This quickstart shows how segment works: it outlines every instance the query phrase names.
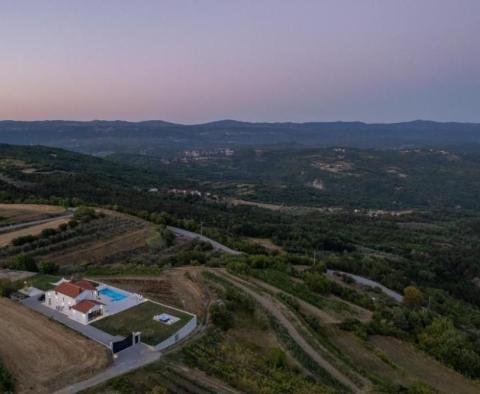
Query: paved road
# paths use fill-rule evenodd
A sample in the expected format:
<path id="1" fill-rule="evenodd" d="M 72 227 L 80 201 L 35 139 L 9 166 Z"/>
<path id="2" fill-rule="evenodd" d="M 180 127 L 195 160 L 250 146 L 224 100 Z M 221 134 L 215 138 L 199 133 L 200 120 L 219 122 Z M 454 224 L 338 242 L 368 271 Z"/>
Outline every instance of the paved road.
<path id="1" fill-rule="evenodd" d="M 190 231 L 175 227 L 167 226 L 168 229 L 178 236 L 182 236 L 191 239 L 198 239 L 202 241 L 210 243 L 214 249 L 230 254 L 234 255 L 238 255 L 242 254 L 241 252 L 234 250 L 211 239 L 205 236 Z"/>
<path id="2" fill-rule="evenodd" d="M 44 219 L 35 220 L 35 221 L 26 222 L 15 224 L 8 225 L 0 227 L 0 233 L 9 232 L 16 230 L 33 226 L 57 220 L 63 218 L 70 217 L 74 216 L 72 212 L 69 212 L 69 213 Z"/>
<path id="3" fill-rule="evenodd" d="M 95 341 L 109 348 L 110 348 L 110 342 L 124 338 L 113 336 L 90 325 L 84 325 L 71 319 L 59 312 L 49 308 L 38 301 L 37 297 L 30 297 L 21 301 L 25 306 L 59 322 L 70 328 Z"/>
<path id="4" fill-rule="evenodd" d="M 344 272 L 343 271 L 327 270 L 327 274 L 333 275 L 336 273 L 348 276 L 352 279 L 357 283 L 370 287 L 374 288 L 376 287 L 380 288 L 383 292 L 394 299 L 398 302 L 403 302 L 403 296 L 397 292 L 388 288 L 377 282 L 367 278 L 357 275 Z"/>
<path id="5" fill-rule="evenodd" d="M 106 382 L 111 379 L 156 361 L 160 359 L 162 354 L 159 352 L 152 350 L 147 346 L 143 344 L 140 344 L 118 353 L 112 366 L 108 367 L 105 371 L 98 374 L 89 379 L 79 382 L 55 392 L 55 394 L 72 394 Z"/>

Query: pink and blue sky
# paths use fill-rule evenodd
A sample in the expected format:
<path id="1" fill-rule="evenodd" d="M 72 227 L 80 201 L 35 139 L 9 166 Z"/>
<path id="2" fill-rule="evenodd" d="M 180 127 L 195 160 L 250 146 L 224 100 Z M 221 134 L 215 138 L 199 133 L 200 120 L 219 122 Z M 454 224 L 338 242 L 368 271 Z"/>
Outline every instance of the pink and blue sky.
<path id="1" fill-rule="evenodd" d="M 137 0 L 87 0 L 83 1 L 45 0 L 2 0 L 0 4 L 0 119 L 36 120 L 45 119 L 115 119 L 134 120 L 157 119 L 186 123 L 194 123 L 229 118 L 252 121 L 312 121 L 357 120 L 372 122 L 387 122 L 420 119 L 468 121 L 480 121 L 480 0 Z"/>

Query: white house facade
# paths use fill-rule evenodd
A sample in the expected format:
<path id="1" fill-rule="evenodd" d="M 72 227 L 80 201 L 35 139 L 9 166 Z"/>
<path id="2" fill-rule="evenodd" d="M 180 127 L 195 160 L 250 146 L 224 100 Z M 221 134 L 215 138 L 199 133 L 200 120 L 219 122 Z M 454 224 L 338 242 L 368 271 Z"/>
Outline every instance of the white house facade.
<path id="1" fill-rule="evenodd" d="M 62 313 L 71 319 L 83 324 L 88 324 L 92 321 L 107 315 L 112 315 L 135 306 L 146 300 L 140 295 L 130 293 L 104 284 L 91 282 L 86 280 L 73 281 L 61 280 L 55 288 L 45 293 L 45 305 L 50 308 Z"/>

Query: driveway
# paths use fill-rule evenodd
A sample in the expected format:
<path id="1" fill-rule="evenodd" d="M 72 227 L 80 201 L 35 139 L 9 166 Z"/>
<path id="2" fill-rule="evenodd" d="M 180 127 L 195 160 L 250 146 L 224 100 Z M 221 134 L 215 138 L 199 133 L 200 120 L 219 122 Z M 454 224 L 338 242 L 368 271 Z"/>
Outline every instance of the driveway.
<path id="1" fill-rule="evenodd" d="M 108 368 L 104 371 L 87 380 L 73 384 L 54 393 L 56 394 L 72 394 L 106 382 L 111 379 L 156 361 L 160 359 L 161 353 L 150 349 L 148 346 L 141 343 L 116 354 L 117 355 L 112 366 Z"/>
<path id="2" fill-rule="evenodd" d="M 30 297 L 21 301 L 21 303 L 31 309 L 57 321 L 91 339 L 109 348 L 112 341 L 123 339 L 123 337 L 113 336 L 90 325 L 84 325 L 71 319 L 59 312 L 49 308 L 40 302 L 37 297 Z"/>

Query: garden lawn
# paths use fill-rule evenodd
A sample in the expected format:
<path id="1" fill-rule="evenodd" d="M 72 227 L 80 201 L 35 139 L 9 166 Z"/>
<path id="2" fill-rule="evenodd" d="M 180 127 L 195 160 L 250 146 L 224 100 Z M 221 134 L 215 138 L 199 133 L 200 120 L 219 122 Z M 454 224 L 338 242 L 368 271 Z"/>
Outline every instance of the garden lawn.
<path id="1" fill-rule="evenodd" d="M 112 335 L 117 335 L 126 336 L 137 331 L 141 332 L 141 340 L 145 343 L 154 346 L 166 339 L 177 331 L 187 323 L 192 317 L 191 315 L 148 301 L 117 314 L 107 317 L 92 323 L 93 326 Z M 167 313 L 172 316 L 179 318 L 180 320 L 173 324 L 169 325 L 153 320 L 153 315 L 158 315 L 163 313 Z"/>
<path id="2" fill-rule="evenodd" d="M 45 291 L 53 289 L 55 286 L 52 284 L 58 282 L 61 278 L 57 276 L 51 275 L 41 274 L 40 274 L 28 279 L 28 281 L 29 285 L 38 289 Z"/>

